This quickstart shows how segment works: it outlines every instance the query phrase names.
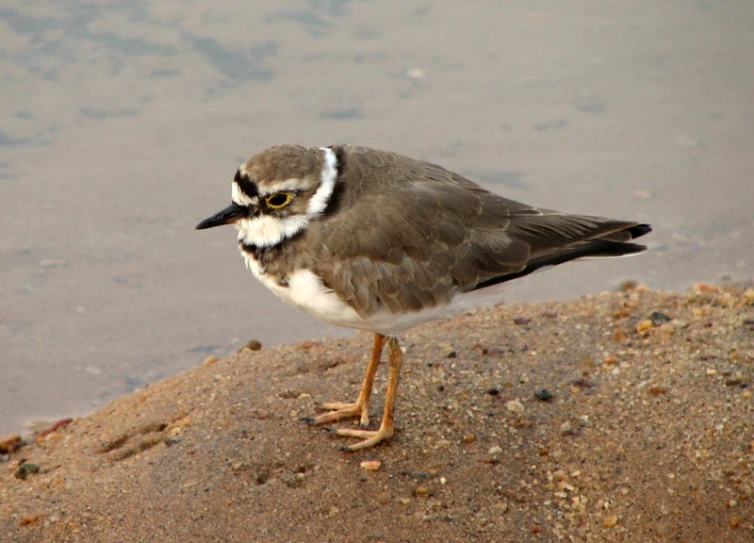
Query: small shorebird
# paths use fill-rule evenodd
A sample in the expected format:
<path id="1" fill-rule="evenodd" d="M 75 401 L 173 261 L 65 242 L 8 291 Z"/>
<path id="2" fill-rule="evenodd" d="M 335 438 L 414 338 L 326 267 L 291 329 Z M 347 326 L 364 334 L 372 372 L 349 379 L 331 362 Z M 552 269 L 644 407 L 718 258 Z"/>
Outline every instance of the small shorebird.
<path id="1" fill-rule="evenodd" d="M 315 426 L 351 417 L 360 418 L 360 429 L 338 429 L 336 434 L 363 439 L 345 448 L 352 451 L 372 446 L 393 436 L 395 405 L 402 355 L 396 335 L 413 326 L 472 307 L 496 285 L 530 274 L 538 269 L 585 257 L 611 257 L 638 253 L 647 247 L 630 241 L 652 231 L 648 224 L 540 209 L 501 197 L 440 166 L 393 153 L 348 144 L 320 148 L 284 144 L 271 147 L 249 158 L 237 171 L 232 183 L 232 205 L 196 225 L 198 230 L 232 223 L 237 228 L 239 249 L 251 273 L 282 300 L 325 321 L 374 333 L 374 344 L 360 393 L 355 403 L 325 403 L 321 407 L 329 412 L 307 420 Z M 388 347 L 390 368 L 382 422 L 377 430 L 368 430 L 370 394 L 385 343 Z"/>

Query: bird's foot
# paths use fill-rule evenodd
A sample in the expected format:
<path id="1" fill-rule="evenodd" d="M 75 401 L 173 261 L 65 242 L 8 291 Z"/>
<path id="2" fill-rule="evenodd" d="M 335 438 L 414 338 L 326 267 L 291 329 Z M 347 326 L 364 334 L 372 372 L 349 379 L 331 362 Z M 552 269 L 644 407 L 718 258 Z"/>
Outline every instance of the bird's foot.
<path id="1" fill-rule="evenodd" d="M 360 418 L 360 428 L 367 428 L 369 423 L 368 406 L 368 402 L 359 401 L 351 403 L 337 402 L 324 403 L 319 406 L 321 410 L 327 410 L 331 411 L 307 420 L 311 425 L 320 425 L 348 418 Z"/>
<path id="2" fill-rule="evenodd" d="M 344 451 L 351 452 L 367 448 L 372 447 L 383 441 L 388 440 L 393 436 L 394 428 L 392 425 L 383 425 L 379 429 L 375 431 L 352 429 L 339 429 L 335 430 L 335 434 L 341 436 L 362 438 L 364 440 L 352 445 L 345 445 L 340 448 Z"/>

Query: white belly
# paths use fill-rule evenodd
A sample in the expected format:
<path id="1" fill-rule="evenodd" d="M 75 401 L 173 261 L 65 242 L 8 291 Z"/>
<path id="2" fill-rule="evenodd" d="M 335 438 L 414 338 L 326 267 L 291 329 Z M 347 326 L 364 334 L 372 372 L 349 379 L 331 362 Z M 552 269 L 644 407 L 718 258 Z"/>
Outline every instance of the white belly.
<path id="1" fill-rule="evenodd" d="M 287 303 L 324 321 L 342 326 L 370 331 L 387 335 L 395 335 L 424 322 L 446 318 L 463 310 L 472 308 L 475 304 L 463 303 L 464 296 L 457 296 L 450 305 L 433 307 L 416 312 L 396 314 L 386 311 L 381 311 L 363 319 L 352 307 L 340 300 L 334 292 L 323 285 L 321 279 L 308 270 L 300 269 L 287 276 L 288 287 L 280 286 L 269 274 L 262 273 L 255 259 L 242 251 L 247 266 L 255 277 L 272 292 Z"/>

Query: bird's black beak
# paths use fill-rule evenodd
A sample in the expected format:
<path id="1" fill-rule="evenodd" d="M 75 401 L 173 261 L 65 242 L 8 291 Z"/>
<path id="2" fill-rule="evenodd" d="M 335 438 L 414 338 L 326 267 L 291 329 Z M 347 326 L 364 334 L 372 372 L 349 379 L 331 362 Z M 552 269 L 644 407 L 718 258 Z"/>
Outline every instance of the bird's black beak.
<path id="1" fill-rule="evenodd" d="M 233 203 L 228 207 L 224 209 L 212 216 L 200 222 L 195 228 L 197 230 L 205 229 L 228 224 L 231 224 L 242 218 L 247 216 L 248 212 L 246 208 Z"/>

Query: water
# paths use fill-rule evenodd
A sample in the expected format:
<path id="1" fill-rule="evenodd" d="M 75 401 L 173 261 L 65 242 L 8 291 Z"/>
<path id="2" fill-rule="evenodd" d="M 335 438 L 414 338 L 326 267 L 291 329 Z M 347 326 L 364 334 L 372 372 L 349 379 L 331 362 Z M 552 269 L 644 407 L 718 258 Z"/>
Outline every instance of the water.
<path id="1" fill-rule="evenodd" d="M 230 181 L 239 163 L 257 150 L 279 141 L 319 145 L 348 142 L 395 150 L 452 168 L 511 198 L 546 207 L 624 217 L 653 223 L 650 253 L 628 260 L 569 264 L 510 286 L 509 299 L 566 298 L 613 288 L 625 277 L 664 289 L 682 289 L 694 282 L 753 276 L 752 210 L 754 197 L 751 161 L 754 145 L 754 5 L 748 0 L 721 3 L 670 0 L 647 9 L 631 0 L 488 2 L 299 0 L 240 2 L 51 2 L 6 0 L 0 8 L 0 277 L 3 295 L 0 322 L 0 431 L 16 430 L 27 420 L 88 412 L 114 397 L 197 364 L 210 355 L 223 356 L 254 337 L 266 345 L 351 332 L 322 324 L 282 304 L 252 279 L 237 252 L 232 228 L 193 232 L 194 224 L 229 203 Z"/>

